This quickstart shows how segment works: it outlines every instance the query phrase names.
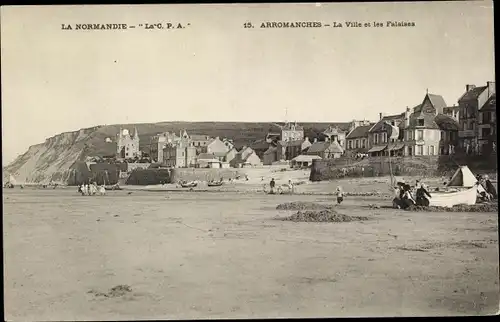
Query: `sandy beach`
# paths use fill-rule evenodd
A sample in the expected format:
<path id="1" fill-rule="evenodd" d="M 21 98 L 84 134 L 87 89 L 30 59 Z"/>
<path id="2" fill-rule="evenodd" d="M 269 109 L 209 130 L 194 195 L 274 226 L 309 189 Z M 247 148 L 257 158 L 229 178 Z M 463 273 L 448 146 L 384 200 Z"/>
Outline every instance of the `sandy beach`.
<path id="1" fill-rule="evenodd" d="M 333 205 L 333 197 L 318 195 L 275 195 L 229 192 L 219 193 L 183 192 L 113 191 L 104 196 L 80 196 L 75 189 L 4 189 L 4 218 L 5 316 L 7 320 L 88 320 L 296 317 L 481 315 L 497 313 L 499 300 L 498 213 L 431 213 L 369 208 L 370 204 L 386 205 L 388 199 L 373 197 L 349 197 L 337 209 L 339 213 L 368 216 L 366 221 L 339 223 L 298 223 L 275 220 L 294 212 L 276 210 L 277 204 L 294 201 L 308 201 Z M 334 182 L 303 185 L 319 190 Z M 110 288 L 122 285 L 128 290 L 110 294 Z M 379 189 L 373 184 L 359 185 L 367 190 Z"/>

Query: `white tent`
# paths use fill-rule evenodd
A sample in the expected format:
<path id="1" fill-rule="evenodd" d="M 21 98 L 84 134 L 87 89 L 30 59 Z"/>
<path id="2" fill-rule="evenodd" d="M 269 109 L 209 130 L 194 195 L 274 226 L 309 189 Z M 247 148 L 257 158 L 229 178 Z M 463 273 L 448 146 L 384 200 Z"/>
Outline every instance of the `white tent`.
<path id="1" fill-rule="evenodd" d="M 476 177 L 474 175 L 471 171 L 467 166 L 460 166 L 452 177 L 451 181 L 446 185 L 448 186 L 455 187 L 459 186 L 460 187 L 473 187 L 477 181 Z"/>
<path id="2" fill-rule="evenodd" d="M 13 175 L 9 175 L 9 183 L 13 184 L 17 184 L 17 182 Z"/>

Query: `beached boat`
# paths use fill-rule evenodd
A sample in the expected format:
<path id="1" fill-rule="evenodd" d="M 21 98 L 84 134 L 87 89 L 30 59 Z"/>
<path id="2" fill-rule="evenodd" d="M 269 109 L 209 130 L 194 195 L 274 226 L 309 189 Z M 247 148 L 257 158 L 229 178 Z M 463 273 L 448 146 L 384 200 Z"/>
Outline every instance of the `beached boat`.
<path id="1" fill-rule="evenodd" d="M 104 186 L 105 190 L 110 190 L 108 191 L 117 190 L 124 190 L 118 185 L 107 185 L 109 186 Z"/>
<path id="2" fill-rule="evenodd" d="M 211 181 L 210 183 L 209 181 L 207 185 L 210 187 L 214 187 L 221 186 L 223 185 L 223 182 L 222 181 L 214 182 L 216 181 Z"/>
<path id="3" fill-rule="evenodd" d="M 478 190 L 479 189 L 475 186 L 462 191 L 452 192 L 435 192 L 431 193 L 432 198 L 429 198 L 430 206 L 445 207 L 451 207 L 462 204 L 467 205 L 472 205 L 476 204 Z"/>
<path id="4" fill-rule="evenodd" d="M 186 188 L 193 188 L 197 186 L 197 182 L 193 181 L 191 182 L 181 182 L 180 185 L 181 187 Z"/>

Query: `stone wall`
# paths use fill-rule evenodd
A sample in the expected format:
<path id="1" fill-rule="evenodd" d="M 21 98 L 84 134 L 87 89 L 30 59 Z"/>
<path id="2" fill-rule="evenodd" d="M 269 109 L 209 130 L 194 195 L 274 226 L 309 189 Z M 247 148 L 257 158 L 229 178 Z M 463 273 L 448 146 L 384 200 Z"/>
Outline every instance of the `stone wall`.
<path id="1" fill-rule="evenodd" d="M 151 163 L 127 163 L 127 172 L 131 172 L 137 169 L 146 169 L 150 167 Z"/>
<path id="2" fill-rule="evenodd" d="M 131 172 L 125 183 L 128 185 L 155 185 L 165 183 L 171 183 L 171 169 L 141 169 L 139 168 Z"/>
<path id="3" fill-rule="evenodd" d="M 390 162 L 388 157 L 372 157 L 359 162 L 335 159 L 321 160 L 314 160 L 311 169 L 310 181 L 319 181 L 328 180 L 345 177 L 363 177 L 386 176 L 391 174 L 391 167 L 393 176 L 451 176 L 456 170 L 459 165 L 467 165 L 473 173 L 493 172 L 497 172 L 497 164 L 496 157 L 473 157 L 447 156 L 415 156 L 411 157 L 391 157 Z"/>
<path id="4" fill-rule="evenodd" d="M 184 180 L 187 181 L 203 181 L 216 180 L 222 178 L 225 180 L 231 179 L 235 179 L 239 175 L 244 175 L 244 171 L 241 171 L 241 169 L 229 168 L 173 168 L 172 173 L 171 182 L 176 182 Z"/>

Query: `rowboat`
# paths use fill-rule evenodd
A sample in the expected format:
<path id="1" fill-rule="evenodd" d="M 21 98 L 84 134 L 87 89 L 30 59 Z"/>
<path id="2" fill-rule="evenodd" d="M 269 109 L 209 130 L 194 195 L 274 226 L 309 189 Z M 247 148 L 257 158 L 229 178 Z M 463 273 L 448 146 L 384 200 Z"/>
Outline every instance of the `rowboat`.
<path id="1" fill-rule="evenodd" d="M 217 181 L 219 182 L 211 181 L 213 182 L 208 182 L 208 184 L 206 184 L 210 187 L 214 187 L 221 186 L 223 185 L 223 182 L 221 181 Z"/>
<path id="2" fill-rule="evenodd" d="M 193 188 L 197 186 L 197 182 L 193 181 L 191 182 L 181 182 L 180 185 L 181 187 L 186 188 Z"/>
<path id="3" fill-rule="evenodd" d="M 109 185 L 107 186 L 103 186 L 106 188 L 104 189 L 110 191 L 115 190 L 124 190 L 118 185 Z"/>
<path id="4" fill-rule="evenodd" d="M 456 192 L 434 192 L 430 195 L 432 196 L 429 200 L 430 206 L 443 207 L 451 207 L 462 204 L 465 205 L 472 205 L 476 204 L 478 189 L 479 188 L 475 186 L 465 190 Z"/>

